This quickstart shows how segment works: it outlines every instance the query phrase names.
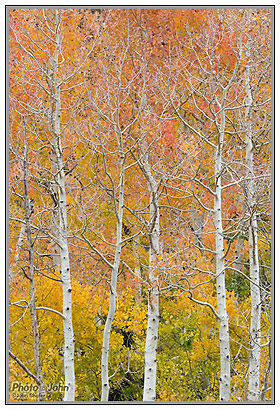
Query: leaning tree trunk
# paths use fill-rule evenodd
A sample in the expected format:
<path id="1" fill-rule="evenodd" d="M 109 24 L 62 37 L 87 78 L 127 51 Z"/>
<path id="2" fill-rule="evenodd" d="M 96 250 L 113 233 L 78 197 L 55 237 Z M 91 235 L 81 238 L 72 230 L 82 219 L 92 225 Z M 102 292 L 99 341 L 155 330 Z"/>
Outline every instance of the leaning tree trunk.
<path id="1" fill-rule="evenodd" d="M 147 326 L 145 350 L 144 390 L 143 395 L 143 401 L 156 401 L 156 388 L 157 366 L 157 350 L 159 321 L 159 289 L 157 275 L 155 271 L 158 257 L 160 250 L 159 227 L 159 209 L 158 200 L 157 185 L 153 176 L 150 171 L 148 162 L 145 162 L 144 166 L 146 178 L 148 182 L 150 193 L 150 232 L 149 237 L 150 241 L 149 262 L 149 279 L 150 285 L 148 301 L 148 309 Z"/>
<path id="2" fill-rule="evenodd" d="M 24 200 L 25 218 L 26 234 L 28 246 L 29 259 L 28 263 L 29 271 L 28 280 L 29 278 L 29 306 L 31 319 L 31 323 L 33 339 L 33 348 L 34 358 L 35 374 L 37 379 L 38 389 L 38 401 L 44 401 L 45 395 L 43 381 L 42 369 L 40 353 L 40 346 L 39 329 L 36 311 L 35 290 L 35 282 L 34 259 L 34 254 L 32 234 L 30 221 L 31 209 L 31 204 L 28 195 L 27 170 L 27 149 L 26 126 L 24 121 L 24 144 L 25 142 L 24 149 Z"/>
<path id="3" fill-rule="evenodd" d="M 54 148 L 57 173 L 57 193 L 59 221 L 57 229 L 58 235 L 59 257 L 62 282 L 63 298 L 63 312 L 64 318 L 63 322 L 64 332 L 64 360 L 65 390 L 64 401 L 75 401 L 75 382 L 74 359 L 74 339 L 72 319 L 72 294 L 70 268 L 67 234 L 67 205 L 65 183 L 65 176 L 61 142 L 60 120 L 61 116 L 61 103 L 60 88 L 58 80 L 58 71 L 60 43 L 59 24 L 60 24 L 59 11 L 55 10 L 56 34 L 56 46 L 54 64 L 54 97 L 55 101 L 54 124 L 54 133 L 55 137 Z"/>
<path id="4" fill-rule="evenodd" d="M 253 401 L 259 400 L 260 388 L 260 343 L 261 309 L 261 298 L 259 284 L 259 270 L 258 247 L 258 228 L 255 204 L 256 189 L 254 181 L 253 149 L 252 136 L 252 126 L 251 117 L 252 97 L 250 83 L 250 68 L 248 64 L 246 71 L 246 99 L 245 122 L 246 163 L 247 172 L 246 172 L 248 180 L 246 188 L 246 195 L 249 218 L 249 244 L 250 274 L 251 313 L 250 334 L 250 351 L 249 358 L 248 381 L 248 400 Z M 248 41 L 248 49 L 248 54 L 250 50 L 250 45 Z"/>
<path id="5" fill-rule="evenodd" d="M 220 401 L 229 401 L 230 395 L 230 357 L 229 334 L 228 317 L 226 305 L 225 269 L 224 264 L 224 242 L 223 237 L 222 214 L 221 208 L 222 202 L 221 194 L 222 194 L 221 180 L 222 160 L 222 150 L 224 137 L 225 123 L 225 113 L 224 108 L 225 96 L 224 94 L 221 110 L 221 125 L 218 137 L 218 142 L 215 161 L 215 165 L 216 185 L 214 201 L 214 219 L 216 243 L 216 278 L 217 300 L 217 310 L 219 317 L 219 331 L 220 353 Z"/>

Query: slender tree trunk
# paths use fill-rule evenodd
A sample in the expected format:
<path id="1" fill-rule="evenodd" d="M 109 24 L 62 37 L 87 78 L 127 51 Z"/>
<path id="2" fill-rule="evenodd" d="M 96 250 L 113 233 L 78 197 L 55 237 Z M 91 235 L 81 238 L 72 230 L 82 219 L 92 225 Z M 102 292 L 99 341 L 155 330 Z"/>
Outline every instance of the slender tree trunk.
<path id="1" fill-rule="evenodd" d="M 67 234 L 67 205 L 65 183 L 65 176 L 61 142 L 60 120 L 61 114 L 61 102 L 60 89 L 58 81 L 58 62 L 60 46 L 60 39 L 59 28 L 60 22 L 59 11 L 55 9 L 56 33 L 56 45 L 54 67 L 54 92 L 55 104 L 54 123 L 55 145 L 55 157 L 57 169 L 57 187 L 59 219 L 58 234 L 58 238 L 60 262 L 60 267 L 62 280 L 63 300 L 63 312 L 64 318 L 63 322 L 64 330 L 64 359 L 65 389 L 64 401 L 75 401 L 75 382 L 74 359 L 74 339 L 72 319 L 72 294 L 70 268 Z"/>
<path id="2" fill-rule="evenodd" d="M 244 241 L 243 236 L 244 238 L 244 234 L 241 229 L 241 231 L 238 235 L 236 243 L 235 252 L 234 270 L 235 269 L 241 272 L 242 268 L 242 255 L 241 251 L 242 251 L 244 245 Z"/>
<path id="3" fill-rule="evenodd" d="M 224 264 L 224 251 L 222 217 L 221 207 L 222 203 L 221 175 L 222 163 L 222 151 L 225 126 L 225 112 L 222 106 L 221 109 L 221 126 L 218 138 L 218 143 L 215 162 L 216 188 L 214 200 L 214 218 L 216 242 L 216 277 L 217 299 L 217 310 L 219 317 L 219 331 L 220 353 L 220 401 L 229 401 L 230 393 L 230 357 L 229 334 L 228 317 L 226 305 L 225 271 Z M 225 98 L 224 98 L 222 104 L 224 104 Z"/>
<path id="4" fill-rule="evenodd" d="M 15 270 L 20 253 L 23 242 L 25 236 L 26 230 L 26 225 L 24 220 L 21 225 L 21 227 L 19 235 L 18 240 L 15 251 L 14 260 L 12 267 L 12 269 L 9 269 L 9 276 L 11 280 L 13 278 L 15 274 Z"/>
<path id="5" fill-rule="evenodd" d="M 15 251 L 14 260 L 14 261 L 11 268 L 9 268 L 9 278 L 8 287 L 15 278 L 15 272 L 22 245 L 26 234 L 26 225 L 24 220 L 21 224 L 21 227 L 17 243 Z"/>
<path id="6" fill-rule="evenodd" d="M 199 214 L 197 210 L 193 207 L 191 214 L 192 222 L 192 226 L 194 233 L 194 242 L 195 244 L 200 250 L 201 256 L 205 255 L 204 254 L 203 249 L 201 249 L 203 247 L 202 238 L 203 240 L 203 235 L 204 215 L 204 211 Z"/>
<path id="7" fill-rule="evenodd" d="M 251 304 L 251 313 L 250 338 L 249 372 L 248 399 L 254 401 L 259 400 L 260 388 L 260 336 L 261 302 L 259 283 L 259 274 L 258 251 L 257 221 L 255 214 L 253 214 L 250 222 L 249 231 L 249 243 L 250 265 L 250 278 L 254 283 L 250 282 Z"/>
<path id="8" fill-rule="evenodd" d="M 64 318 L 63 322 L 64 330 L 64 362 L 65 386 L 69 389 L 65 391 L 64 401 L 75 401 L 75 383 L 74 360 L 74 339 L 72 319 L 72 291 L 71 284 L 70 265 L 67 238 L 67 215 L 66 204 L 65 179 L 61 155 L 58 154 L 58 167 L 59 205 L 59 214 L 60 218 L 59 229 L 59 236 L 58 240 L 60 249 L 60 265 L 62 281 L 63 297 L 63 312 Z"/>
<path id="9" fill-rule="evenodd" d="M 235 253 L 234 266 L 235 272 L 241 271 L 242 273 L 242 265 L 243 267 L 242 260 L 242 250 L 244 247 L 244 243 L 245 227 L 242 222 L 242 224 L 240 228 L 240 232 L 239 232 L 237 237 L 235 249 Z M 237 304 L 238 303 L 239 295 L 236 291 Z"/>
<path id="10" fill-rule="evenodd" d="M 119 190 L 118 203 L 119 201 L 118 211 L 116 216 L 117 220 L 117 233 L 116 244 L 113 268 L 112 269 L 110 286 L 109 305 L 109 309 L 105 324 L 103 336 L 102 353 L 101 363 L 102 385 L 101 401 L 108 401 L 109 395 L 109 373 L 108 369 L 110 337 L 112 324 L 114 317 L 116 308 L 117 288 L 117 278 L 119 269 L 121 253 L 122 237 L 123 206 L 125 175 L 125 161 L 122 143 L 122 137 L 120 137 L 121 161 L 120 186 Z"/>
<path id="11" fill-rule="evenodd" d="M 27 169 L 27 147 L 26 126 L 24 121 L 24 138 L 25 142 L 24 149 L 24 197 L 25 219 L 26 233 L 28 246 L 29 260 L 28 267 L 29 265 L 29 307 L 30 311 L 31 321 L 33 340 L 33 350 L 34 356 L 35 374 L 37 379 L 38 389 L 38 401 L 44 401 L 45 395 L 43 381 L 42 368 L 40 354 L 40 345 L 39 330 L 36 311 L 35 290 L 35 282 L 34 259 L 34 254 L 32 234 L 30 220 L 31 211 L 31 207 L 30 200 L 28 196 Z"/>
<path id="12" fill-rule="evenodd" d="M 260 338 L 261 304 L 261 298 L 259 284 L 259 270 L 258 247 L 258 229 L 256 212 L 255 207 L 255 200 L 256 190 L 254 180 L 253 147 L 252 138 L 252 130 L 251 115 L 252 99 L 250 83 L 250 68 L 248 64 L 246 71 L 246 103 L 245 122 L 246 162 L 248 182 L 247 185 L 247 203 L 249 214 L 249 244 L 250 274 L 251 312 L 250 335 L 250 350 L 249 361 L 248 400 L 255 401 L 259 400 L 260 388 Z M 248 41 L 248 53 L 250 46 Z"/>
<path id="13" fill-rule="evenodd" d="M 151 174 L 148 162 L 146 162 L 144 166 L 146 177 L 149 185 L 150 195 L 150 226 L 151 230 L 149 236 L 150 240 L 149 267 L 149 279 L 150 285 L 148 303 L 148 309 L 147 326 L 145 350 L 145 360 L 144 383 L 143 401 L 156 401 L 156 388 L 157 366 L 157 350 L 159 321 L 159 289 L 157 275 L 155 271 L 158 256 L 160 251 L 159 226 L 159 209 L 158 202 L 157 185 L 152 174 Z"/>
<path id="14" fill-rule="evenodd" d="M 260 399 L 262 401 L 266 400 L 265 399 L 266 394 L 269 389 L 269 377 L 271 370 L 271 340 L 269 343 L 269 359 L 267 367 L 265 374 L 263 385 L 261 392 Z"/>

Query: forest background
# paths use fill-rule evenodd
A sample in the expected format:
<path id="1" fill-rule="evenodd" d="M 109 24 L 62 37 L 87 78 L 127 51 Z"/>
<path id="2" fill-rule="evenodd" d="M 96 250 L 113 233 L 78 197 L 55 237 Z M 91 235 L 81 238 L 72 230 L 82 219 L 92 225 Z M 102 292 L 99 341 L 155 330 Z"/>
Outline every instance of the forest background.
<path id="1" fill-rule="evenodd" d="M 10 129 L 11 293 L 11 382 L 38 383 L 39 399 L 61 400 L 64 394 L 45 391 L 45 384 L 65 383 L 71 386 L 68 400 L 184 400 L 270 400 L 270 394 L 270 164 L 270 10 L 160 10 L 110 11 L 70 10 L 42 12 L 16 9 L 11 13 L 10 56 Z"/>

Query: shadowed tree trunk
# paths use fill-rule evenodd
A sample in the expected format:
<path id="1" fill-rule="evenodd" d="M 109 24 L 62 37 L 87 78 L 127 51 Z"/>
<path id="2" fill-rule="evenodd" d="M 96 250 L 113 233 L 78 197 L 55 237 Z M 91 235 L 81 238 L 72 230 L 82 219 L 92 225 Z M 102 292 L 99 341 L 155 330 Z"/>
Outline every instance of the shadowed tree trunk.
<path id="1" fill-rule="evenodd" d="M 33 348 L 35 372 L 35 375 L 37 379 L 38 389 L 38 401 L 44 401 L 45 395 L 43 381 L 42 369 L 40 353 L 40 344 L 39 329 L 36 311 L 35 288 L 34 254 L 32 233 L 31 229 L 30 218 L 31 212 L 32 214 L 31 200 L 28 195 L 28 189 L 27 162 L 28 164 L 27 155 L 27 144 L 26 125 L 23 117 L 24 127 L 24 174 L 24 202 L 25 218 L 26 234 L 28 246 L 28 251 L 29 257 L 28 259 L 29 275 L 27 276 L 29 280 L 29 307 L 30 311 L 32 332 L 33 339 Z"/>

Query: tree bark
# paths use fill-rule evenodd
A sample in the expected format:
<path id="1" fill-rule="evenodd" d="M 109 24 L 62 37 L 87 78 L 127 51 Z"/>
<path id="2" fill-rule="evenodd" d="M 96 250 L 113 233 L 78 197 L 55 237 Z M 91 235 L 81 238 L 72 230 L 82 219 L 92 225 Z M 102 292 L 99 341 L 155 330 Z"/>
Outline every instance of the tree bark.
<path id="1" fill-rule="evenodd" d="M 160 250 L 160 244 L 159 215 L 159 211 L 157 187 L 156 181 L 151 173 L 148 161 L 144 163 L 145 175 L 148 182 L 150 193 L 150 228 L 151 228 L 149 236 L 150 241 L 149 260 L 149 279 L 150 285 L 148 301 L 148 309 L 147 326 L 145 350 L 144 390 L 143 395 L 143 401 L 156 401 L 156 388 L 157 366 L 157 350 L 159 321 L 159 289 L 157 275 L 155 272 L 155 268 Z"/>
<path id="2" fill-rule="evenodd" d="M 118 211 L 116 216 L 117 222 L 117 232 L 115 253 L 114 258 L 114 262 L 111 275 L 109 302 L 109 309 L 105 324 L 103 336 L 102 353 L 101 364 L 102 386 L 101 401 L 106 402 L 109 398 L 109 371 L 108 367 L 109 355 L 109 349 L 111 329 L 116 309 L 117 287 L 117 278 L 119 269 L 121 253 L 122 237 L 123 206 L 124 194 L 125 172 L 125 158 L 123 150 L 122 136 L 120 133 L 120 156 L 121 166 L 118 202 L 119 202 Z"/>
<path id="3" fill-rule="evenodd" d="M 260 345 L 261 305 L 261 301 L 259 285 L 259 273 L 258 250 L 257 220 L 255 214 L 253 214 L 250 222 L 249 231 L 249 244 L 250 266 L 250 277 L 252 281 L 250 281 L 251 305 L 250 341 L 249 369 L 248 374 L 249 374 L 248 395 L 248 400 L 255 401 L 259 400 L 260 388 Z"/>
<path id="4" fill-rule="evenodd" d="M 222 217 L 222 213 L 221 209 L 222 203 L 221 175 L 222 165 L 222 150 L 224 137 L 225 123 L 225 113 L 224 108 L 225 96 L 224 94 L 221 109 L 221 125 L 218 140 L 215 162 L 216 187 L 214 199 L 214 220 L 216 244 L 216 278 L 217 300 L 217 312 L 219 316 L 219 331 L 220 353 L 220 401 L 229 401 L 230 393 L 230 357 L 229 334 L 228 317 L 226 305 L 225 271 L 224 262 L 224 251 Z"/>
<path id="5" fill-rule="evenodd" d="M 261 298 L 259 284 L 259 270 L 258 247 L 258 228 L 255 204 L 256 189 L 254 181 L 254 174 L 252 130 L 251 114 L 252 98 L 250 83 L 250 67 L 248 63 L 246 70 L 246 90 L 245 129 L 246 157 L 246 162 L 248 182 L 246 191 L 248 212 L 249 212 L 249 248 L 250 270 L 251 317 L 250 330 L 250 347 L 248 376 L 248 400 L 253 401 L 259 400 L 260 388 L 260 343 L 261 309 Z M 250 45 L 248 40 L 247 47 L 247 53 L 250 53 Z"/>
<path id="6" fill-rule="evenodd" d="M 61 114 L 61 102 L 60 89 L 58 81 L 58 71 L 60 43 L 60 34 L 59 30 L 60 20 L 59 11 L 55 9 L 56 45 L 54 67 L 54 97 L 55 101 L 54 128 L 55 139 L 54 148 L 57 171 L 57 179 L 58 211 L 59 217 L 58 234 L 59 254 L 62 283 L 63 297 L 63 312 L 64 318 L 63 322 L 64 332 L 64 358 L 65 390 L 64 401 L 75 401 L 75 382 L 74 359 L 74 339 L 72 319 L 72 293 L 69 255 L 67 237 L 67 204 L 65 184 L 65 176 L 61 142 L 60 120 Z"/>
<path id="7" fill-rule="evenodd" d="M 15 275 L 15 271 L 18 260 L 23 242 L 26 232 L 26 225 L 24 220 L 21 225 L 21 227 L 17 243 L 15 251 L 14 260 L 14 264 L 13 262 L 12 268 L 9 269 L 9 280 L 11 280 L 13 279 Z"/>

